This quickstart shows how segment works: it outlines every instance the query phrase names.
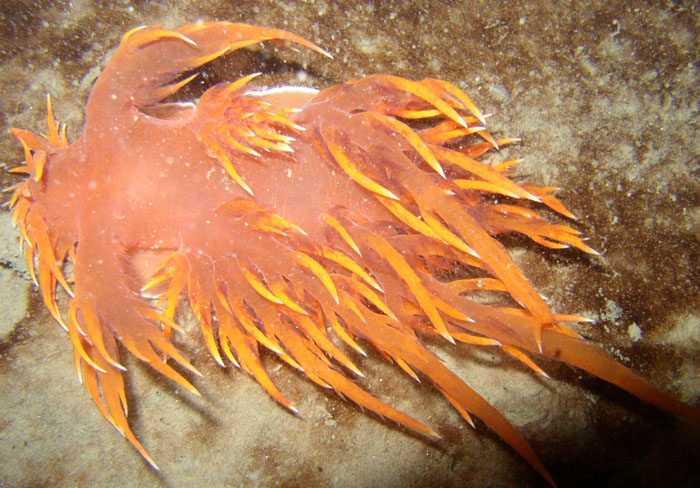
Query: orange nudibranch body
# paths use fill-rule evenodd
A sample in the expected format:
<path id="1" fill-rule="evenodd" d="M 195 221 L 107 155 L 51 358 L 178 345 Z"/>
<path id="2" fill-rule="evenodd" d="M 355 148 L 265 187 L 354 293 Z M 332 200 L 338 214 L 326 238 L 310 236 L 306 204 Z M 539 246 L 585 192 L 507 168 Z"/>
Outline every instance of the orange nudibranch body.
<path id="1" fill-rule="evenodd" d="M 294 42 L 326 55 L 318 46 L 285 31 L 223 22 L 190 24 L 171 31 L 154 25 L 129 31 L 90 94 L 83 133 L 70 145 L 49 104 L 47 136 L 12 129 L 25 148 L 25 181 L 17 184 L 11 201 L 30 267 L 51 313 L 70 334 L 79 374 L 101 412 L 155 468 L 154 462 L 129 428 L 118 341 L 131 353 L 195 394 L 196 388 L 170 365 L 173 361 L 199 374 L 170 341 L 178 305 L 185 296 L 200 324 L 209 352 L 221 366 L 227 360 L 254 376 L 277 402 L 296 413 L 294 406 L 275 385 L 260 361 L 259 348 L 264 347 L 323 387 L 331 388 L 355 403 L 427 436 L 438 437 L 432 429 L 367 393 L 347 377 L 362 374 L 353 360 L 369 343 L 411 376 L 427 376 L 470 423 L 472 414 L 482 419 L 552 484 L 552 480 L 537 456 L 507 420 L 421 344 L 421 336 L 432 334 L 481 347 L 499 347 L 540 374 L 545 374 L 530 356 L 544 356 L 576 365 L 670 412 L 700 420 L 698 411 L 652 386 L 562 324 L 584 319 L 553 313 L 495 237 L 504 232 L 519 232 L 549 248 L 575 247 L 595 255 L 572 227 L 547 222 L 532 208 L 544 205 L 570 219 L 574 216 L 546 189 L 509 180 L 513 160 L 493 166 L 477 161 L 483 153 L 515 140 L 494 140 L 484 127 L 484 118 L 466 94 L 448 82 L 432 79 L 417 81 L 376 74 L 320 91 L 308 89 L 248 90 L 253 75 L 208 89 L 196 104 L 163 102 L 191 80 L 180 75 L 236 49 L 267 40 Z M 59 284 L 72 295 L 68 311 L 60 311 L 54 295 Z M 466 277 L 445 283 L 445 270 L 468 269 Z M 74 263 L 72 288 L 60 264 L 68 259 Z M 499 298 L 492 306 L 474 298 L 485 291 Z"/>

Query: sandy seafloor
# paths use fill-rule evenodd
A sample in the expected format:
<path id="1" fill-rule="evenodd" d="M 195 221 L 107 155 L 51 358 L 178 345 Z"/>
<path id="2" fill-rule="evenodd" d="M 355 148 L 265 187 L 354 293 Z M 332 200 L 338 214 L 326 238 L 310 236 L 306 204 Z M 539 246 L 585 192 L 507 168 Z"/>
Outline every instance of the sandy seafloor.
<path id="1" fill-rule="evenodd" d="M 655 384 L 696 406 L 700 403 L 700 171 L 698 47 L 700 12 L 696 2 L 534 2 L 268 1 L 36 2 L 4 0 L 0 8 L 0 126 L 44 130 L 45 93 L 53 95 L 58 118 L 69 123 L 69 139 L 76 138 L 90 88 L 123 32 L 139 24 L 164 23 L 168 28 L 199 19 L 234 20 L 289 29 L 321 45 L 336 57 L 332 61 L 312 53 L 267 48 L 217 64 L 209 75 L 223 79 L 258 70 L 256 63 L 264 58 L 270 86 L 284 81 L 323 87 L 371 73 L 389 73 L 411 78 L 438 77 L 462 86 L 489 117 L 489 129 L 497 136 L 521 136 L 524 142 L 492 157 L 494 161 L 522 156 L 518 174 L 537 184 L 562 186 L 561 199 L 581 219 L 575 224 L 603 254 L 599 259 L 571 251 L 546 251 L 521 239 L 508 239 L 513 255 L 556 311 L 580 313 L 597 321 L 579 327 L 580 332 Z M 69 339 L 46 312 L 23 266 L 8 214 L 2 211 L 0 225 L 0 487 L 87 486 L 332 486 L 337 487 L 546 486 L 534 471 L 480 422 L 473 431 L 431 386 L 416 384 L 376 354 L 357 361 L 368 376 L 362 386 L 431 425 L 445 438 L 434 444 L 369 415 L 310 383 L 269 356 L 265 361 L 279 384 L 303 415 L 299 419 L 280 408 L 246 374 L 219 368 L 207 354 L 194 324 L 179 339 L 205 377 L 194 379 L 203 396 L 197 399 L 130 358 L 126 360 L 131 424 L 162 470 L 156 474 L 99 413 L 76 377 Z M 560 486 L 700 487 L 700 425 L 670 416 L 601 381 L 561 364 L 539 361 L 553 379 L 544 381 L 495 351 L 481 351 L 434 342 L 429 346 L 470 384 L 498 407 L 530 442 Z M 0 137 L 0 166 L 8 170 L 21 160 L 21 148 L 7 134 Z M 2 171 L 3 187 L 17 179 Z"/>

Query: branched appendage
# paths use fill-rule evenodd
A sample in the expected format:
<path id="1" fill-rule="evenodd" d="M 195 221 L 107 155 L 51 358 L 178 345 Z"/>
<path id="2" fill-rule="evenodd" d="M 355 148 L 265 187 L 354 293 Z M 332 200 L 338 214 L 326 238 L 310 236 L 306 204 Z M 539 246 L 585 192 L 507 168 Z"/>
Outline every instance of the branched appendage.
<path id="1" fill-rule="evenodd" d="M 64 126 L 55 121 L 50 98 L 47 99 L 47 135 L 38 136 L 29 132 L 16 129 L 9 131 L 22 143 L 25 153 L 25 164 L 11 171 L 26 174 L 29 178 L 9 188 L 14 191 L 8 205 L 12 208 L 13 224 L 20 228 L 20 241 L 25 253 L 28 270 L 33 280 L 40 288 L 45 305 L 56 321 L 68 332 L 74 347 L 76 367 L 80 380 L 84 381 L 89 393 L 102 413 L 122 434 L 126 436 L 152 466 L 157 467 L 131 431 L 126 420 L 127 408 L 121 372 L 124 368 L 117 361 L 118 354 L 116 340 L 113 334 L 105 331 L 99 318 L 99 314 L 93 301 L 80 296 L 76 297 L 63 272 L 63 263 L 69 258 L 76 265 L 76 241 L 68 235 L 56 235 L 47 227 L 45 206 L 36 201 L 32 191 L 42 180 L 49 153 L 66 148 L 68 144 Z M 63 317 L 56 300 L 57 283 L 72 297 L 66 321 Z"/>
<path id="2" fill-rule="evenodd" d="M 172 318 L 174 311 L 166 306 L 162 311 L 140 297 L 136 284 L 127 272 L 130 260 L 126 251 L 116 239 L 106 243 L 97 236 L 87 236 L 80 241 L 75 262 L 75 296 L 70 303 L 67 326 L 74 348 L 76 367 L 92 398 L 102 413 L 136 448 L 156 470 L 156 465 L 130 429 L 127 418 L 127 407 L 124 382 L 122 375 L 126 368 L 120 360 L 117 341 L 131 354 L 192 393 L 199 395 L 197 389 L 180 373 L 172 365 L 170 359 L 194 375 L 201 375 L 176 348 L 170 340 L 170 330 L 178 328 Z M 177 278 L 172 280 L 175 287 L 178 282 Z"/>
<path id="3" fill-rule="evenodd" d="M 43 202 L 44 173 L 49 156 L 68 147 L 64 126 L 55 121 L 51 103 L 49 98 L 47 119 L 48 133 L 40 136 L 14 128 L 10 132 L 22 142 L 25 152 L 25 164 L 11 172 L 27 174 L 28 178 L 10 188 L 13 192 L 8 204 L 12 208 L 13 224 L 19 227 L 21 244 L 24 249 L 29 272 L 33 280 L 40 288 L 45 305 L 54 318 L 68 333 L 73 344 L 76 368 L 79 378 L 104 416 L 120 433 L 126 437 L 156 470 L 156 465 L 128 426 L 125 387 L 122 372 L 126 369 L 119 361 L 117 338 L 134 355 L 192 392 L 197 393 L 194 387 L 166 363 L 167 358 L 172 358 L 195 374 L 199 374 L 175 348 L 169 340 L 169 330 L 174 326 L 171 310 L 162 313 L 138 298 L 122 268 L 127 258 L 123 249 L 118 246 L 111 250 L 101 243 L 92 243 L 90 238 L 78 240 L 71 237 L 74 233 L 60 224 L 58 229 L 49 228 L 46 208 Z M 56 299 L 57 288 L 59 284 L 71 298 L 67 314 L 62 314 Z M 74 264 L 74 276 L 64 276 L 64 265 L 68 259 Z M 103 283 L 113 283 L 105 297 Z"/>
<path id="4" fill-rule="evenodd" d="M 44 302 L 48 310 L 65 330 L 66 325 L 61 316 L 55 297 L 57 283 L 61 285 L 68 294 L 72 296 L 72 290 L 64 276 L 61 264 L 69 256 L 73 255 L 76 242 L 68 236 L 51 235 L 46 223 L 46 209 L 35 201 L 31 191 L 34 185 L 42 183 L 49 152 L 67 147 L 66 127 L 55 120 L 50 97 L 47 96 L 47 120 L 48 134 L 39 136 L 19 129 L 11 129 L 10 133 L 16 137 L 23 146 L 25 160 L 23 165 L 9 171 L 13 173 L 26 174 L 28 178 L 4 190 L 13 192 L 10 200 L 6 203 L 12 210 L 12 225 L 20 228 L 20 244 L 24 251 L 28 270 L 35 284 L 40 285 Z"/>
<path id="5" fill-rule="evenodd" d="M 93 90 L 108 98 L 117 92 L 127 97 L 138 108 L 154 106 L 193 80 L 195 76 L 176 81 L 181 74 L 195 69 L 233 51 L 266 41 L 301 45 L 329 57 L 329 53 L 312 43 L 298 36 L 283 30 L 259 27 L 239 23 L 221 22 L 200 22 L 182 26 L 174 30 L 164 29 L 159 25 L 137 27 L 124 35 L 116 52 Z M 115 108 L 123 107 L 121 102 Z M 102 106 L 107 101 L 101 99 Z"/>
<path id="6" fill-rule="evenodd" d="M 199 101 L 195 118 L 190 126 L 204 146 L 209 156 L 217 160 L 236 183 L 253 197 L 253 192 L 231 160 L 244 156 L 252 156 L 264 165 L 263 154 L 276 153 L 289 153 L 294 152 L 290 145 L 295 139 L 293 133 L 304 130 L 301 126 L 291 121 L 289 115 L 293 113 L 293 109 L 274 109 L 268 102 L 243 94 L 247 83 L 259 74 L 254 74 L 242 78 L 235 82 L 215 87 L 206 92 Z"/>

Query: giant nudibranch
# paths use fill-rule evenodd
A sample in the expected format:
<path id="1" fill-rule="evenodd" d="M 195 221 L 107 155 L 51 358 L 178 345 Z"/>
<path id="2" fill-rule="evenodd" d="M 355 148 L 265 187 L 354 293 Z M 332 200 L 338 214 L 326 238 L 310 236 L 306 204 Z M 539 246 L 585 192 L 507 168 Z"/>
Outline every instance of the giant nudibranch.
<path id="1" fill-rule="evenodd" d="M 263 41 L 294 42 L 326 55 L 321 48 L 287 31 L 221 22 L 190 24 L 170 31 L 156 25 L 129 30 L 90 94 L 83 133 L 70 145 L 48 102 L 48 132 L 43 137 L 16 128 L 10 131 L 24 146 L 26 180 L 15 185 L 11 201 L 32 276 L 41 288 L 46 307 L 71 337 L 79 376 L 102 414 L 126 437 L 155 469 L 156 465 L 130 429 L 118 342 L 130 353 L 195 394 L 197 389 L 169 364 L 174 361 L 195 374 L 200 374 L 170 341 L 181 296 L 187 296 L 211 355 L 222 367 L 227 360 L 252 375 L 279 404 L 296 413 L 294 406 L 277 388 L 261 363 L 259 347 L 267 349 L 314 381 L 369 410 L 427 436 L 437 438 L 437 432 L 362 390 L 348 375 L 363 376 L 351 358 L 369 344 L 411 376 L 428 378 L 470 424 L 472 414 L 484 421 L 553 485 L 552 479 L 532 449 L 504 417 L 422 345 L 421 336 L 434 335 L 475 346 L 500 348 L 542 375 L 531 356 L 541 356 L 567 362 L 608 381 L 669 412 L 700 421 L 699 411 L 654 387 L 589 343 L 563 323 L 581 321 L 580 317 L 554 313 L 514 263 L 496 236 L 514 230 L 549 248 L 573 247 L 595 254 L 570 226 L 549 223 L 531 208 L 541 204 L 569 219 L 574 217 L 548 189 L 515 182 L 508 177 L 516 160 L 489 166 L 476 158 L 513 140 L 496 140 L 484 129 L 484 118 L 466 94 L 450 83 L 435 79 L 417 81 L 377 74 L 322 90 L 251 92 L 245 86 L 256 74 L 209 88 L 196 104 L 162 102 L 194 78 L 182 75 L 229 52 Z M 67 313 L 60 311 L 56 298 L 58 284 L 71 296 Z M 469 277 L 449 281 L 445 270 L 471 269 Z M 494 305 L 475 298 L 484 289 L 501 298 Z M 160 259 L 146 279 L 147 260 Z M 64 275 L 67 260 L 73 263 L 72 277 Z"/>

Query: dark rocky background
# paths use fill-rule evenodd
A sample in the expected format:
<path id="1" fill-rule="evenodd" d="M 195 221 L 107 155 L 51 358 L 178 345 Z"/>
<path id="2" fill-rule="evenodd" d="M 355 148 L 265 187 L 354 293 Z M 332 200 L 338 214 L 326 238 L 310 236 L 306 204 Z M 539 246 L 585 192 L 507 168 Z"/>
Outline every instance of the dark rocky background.
<path id="1" fill-rule="evenodd" d="M 700 172 L 698 47 L 700 12 L 695 2 L 566 2 L 312 1 L 87 1 L 57 2 L 4 0 L 0 6 L 0 126 L 44 131 L 45 93 L 51 93 L 59 119 L 68 123 L 70 140 L 78 135 L 88 92 L 124 32 L 139 24 L 165 23 L 166 28 L 201 19 L 233 20 L 288 29 L 319 44 L 336 56 L 332 61 L 307 51 L 296 53 L 269 45 L 227 57 L 206 70 L 205 83 L 262 70 L 262 84 L 291 83 L 325 87 L 370 73 L 388 73 L 410 78 L 439 77 L 461 86 L 490 117 L 489 128 L 497 137 L 522 136 L 522 143 L 493 156 L 496 161 L 522 156 L 517 174 L 537 184 L 562 186 L 561 199 L 580 219 L 577 225 L 604 256 L 598 260 L 572 251 L 547 251 L 516 237 L 508 240 L 514 256 L 556 311 L 582 314 L 597 320 L 580 328 L 583 334 L 655 384 L 696 406 L 700 397 Z M 434 445 L 364 413 L 267 358 L 278 383 L 305 417 L 297 419 L 280 408 L 246 375 L 216 367 L 192 326 L 180 340 L 205 378 L 195 380 L 204 398 L 195 398 L 133 361 L 128 361 L 130 416 L 134 430 L 163 470 L 157 475 L 101 416 L 76 378 L 69 340 L 46 312 L 23 267 L 7 213 L 1 213 L 0 252 L 0 487 L 79 486 L 379 486 L 546 486 L 535 472 L 481 423 L 472 431 L 431 386 L 415 384 L 375 354 L 360 363 L 368 378 L 362 385 L 437 429 L 445 439 Z M 700 425 L 680 420 L 648 406 L 613 387 L 563 365 L 540 361 L 553 380 L 545 382 L 498 353 L 435 343 L 430 346 L 467 381 L 504 412 L 535 448 L 560 486 L 700 487 Z M 21 148 L 7 135 L 0 137 L 0 166 L 9 170 L 21 160 Z M 17 180 L 3 171 L 0 181 L 4 187 Z"/>

